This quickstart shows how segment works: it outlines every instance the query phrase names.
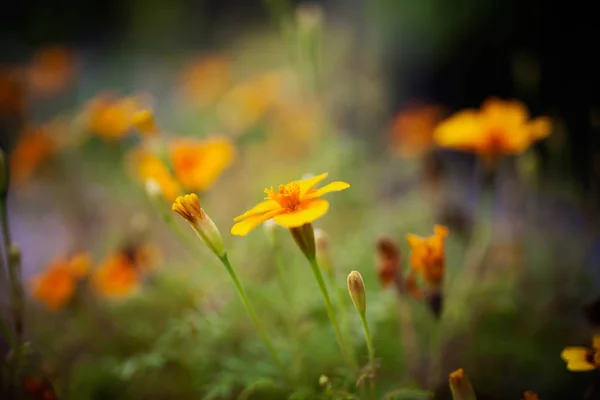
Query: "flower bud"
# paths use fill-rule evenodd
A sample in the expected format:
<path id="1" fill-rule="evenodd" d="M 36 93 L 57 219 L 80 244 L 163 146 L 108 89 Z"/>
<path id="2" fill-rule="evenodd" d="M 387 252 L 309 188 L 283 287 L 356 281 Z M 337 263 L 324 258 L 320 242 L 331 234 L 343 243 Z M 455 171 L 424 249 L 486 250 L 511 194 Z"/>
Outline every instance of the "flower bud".
<path id="1" fill-rule="evenodd" d="M 471 384 L 463 368 L 460 368 L 450 373 L 449 378 L 449 383 L 452 395 L 453 400 L 476 400 L 475 393 Z"/>
<path id="2" fill-rule="evenodd" d="M 271 245 L 275 246 L 277 242 L 277 234 L 278 224 L 273 220 L 271 219 L 264 222 L 263 227 L 266 235 Z"/>
<path id="3" fill-rule="evenodd" d="M 320 265 L 330 276 L 333 272 L 333 266 L 331 261 L 330 248 L 331 245 L 329 236 L 325 231 L 319 228 L 315 228 L 314 232 L 316 251 L 316 255 L 318 259 Z"/>
<path id="4" fill-rule="evenodd" d="M 226 252 L 221 234 L 215 224 L 200 206 L 198 196 L 194 193 L 181 196 L 179 196 L 172 205 L 172 210 L 180 214 L 190 225 L 197 235 L 205 244 L 213 252 L 220 258 L 224 256 Z"/>
<path id="5" fill-rule="evenodd" d="M 290 229 L 292 236 L 300 249 L 306 257 L 310 260 L 315 260 L 316 251 L 315 247 L 315 243 L 314 230 L 312 224 L 308 223 L 303 225 L 299 227 L 291 228 Z"/>
<path id="6" fill-rule="evenodd" d="M 321 375 L 319 378 L 319 385 L 322 386 L 326 386 L 329 382 L 329 378 L 325 375 Z"/>
<path id="7" fill-rule="evenodd" d="M 347 278 L 347 283 L 350 296 L 353 302 L 356 309 L 360 314 L 364 314 L 366 311 L 366 297 L 364 283 L 363 279 L 361 275 L 358 271 L 352 271 Z"/>

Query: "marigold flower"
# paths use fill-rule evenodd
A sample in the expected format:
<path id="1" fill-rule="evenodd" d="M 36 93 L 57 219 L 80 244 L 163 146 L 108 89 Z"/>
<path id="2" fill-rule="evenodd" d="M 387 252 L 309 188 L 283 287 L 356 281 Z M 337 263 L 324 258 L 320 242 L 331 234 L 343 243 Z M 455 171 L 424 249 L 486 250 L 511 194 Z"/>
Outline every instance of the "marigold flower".
<path id="1" fill-rule="evenodd" d="M 523 400 L 539 400 L 539 396 L 535 393 L 531 391 L 526 391 L 523 395 Z"/>
<path id="2" fill-rule="evenodd" d="M 461 368 L 456 370 L 449 374 L 449 383 L 453 399 L 454 400 L 474 400 L 476 399 L 474 391 L 470 381 L 463 368 Z"/>
<path id="3" fill-rule="evenodd" d="M 141 281 L 141 275 L 130 258 L 125 254 L 121 252 L 117 252 L 108 255 L 95 271 L 92 280 L 94 288 L 102 295 L 111 298 L 119 298 L 126 297 L 139 288 Z"/>
<path id="4" fill-rule="evenodd" d="M 422 237 L 412 234 L 408 234 L 406 238 L 411 248 L 411 255 L 409 261 L 413 272 L 420 273 L 426 283 L 433 288 L 440 288 L 443 279 L 445 267 L 445 254 L 444 243 L 445 239 L 448 234 L 448 228 L 440 225 L 435 225 L 433 235 L 428 237 Z"/>
<path id="5" fill-rule="evenodd" d="M 10 66 L 0 65 L 0 114 L 4 113 L 8 115 L 12 113 L 17 113 L 23 111 L 25 108 L 27 103 L 26 99 L 23 75 L 21 70 L 15 67 Z"/>
<path id="6" fill-rule="evenodd" d="M 394 119 L 391 126 L 391 143 L 395 152 L 404 157 L 414 157 L 421 156 L 431 148 L 434 144 L 433 136 L 435 128 L 442 118 L 443 111 L 441 107 L 433 105 L 411 105 L 397 114 Z"/>
<path id="7" fill-rule="evenodd" d="M 171 173 L 166 163 L 159 157 L 145 148 L 140 148 L 131 153 L 131 164 L 134 171 L 137 176 L 146 187 L 147 190 L 150 189 L 154 192 L 158 189 L 166 201 L 172 201 L 181 194 L 182 189 L 177 181 Z"/>
<path id="8" fill-rule="evenodd" d="M 198 236 L 205 244 L 205 245 L 219 257 L 223 257 L 226 254 L 222 237 L 218 229 L 210 217 L 204 211 L 200 206 L 198 196 L 194 193 L 183 196 L 179 196 L 172 205 L 172 210 L 181 215 L 189 224 Z"/>
<path id="9" fill-rule="evenodd" d="M 152 111 L 147 109 L 144 109 L 137 111 L 132 114 L 132 125 L 139 131 L 143 134 L 148 136 L 152 136 L 158 134 L 158 128 Z"/>
<path id="10" fill-rule="evenodd" d="M 76 59 L 73 52 L 64 47 L 58 46 L 53 46 L 42 49 L 36 53 L 28 69 L 28 80 L 33 92 L 44 95 L 51 94 L 58 92 L 65 88 L 73 79 L 76 65 Z"/>
<path id="11" fill-rule="evenodd" d="M 170 155 L 175 175 L 178 180 L 185 189 L 191 191 L 201 191 L 205 190 L 215 183 L 224 170 L 230 166 L 235 155 L 235 148 L 231 142 L 224 138 L 213 138 L 199 141 L 188 139 L 182 139 L 174 141 L 170 147 Z"/>
<path id="12" fill-rule="evenodd" d="M 265 190 L 265 200 L 233 220 L 237 222 L 231 229 L 231 234 L 243 236 L 262 223 L 270 219 L 285 227 L 296 228 L 312 222 L 326 213 L 330 204 L 325 200 L 318 198 L 327 193 L 344 190 L 351 186 L 347 182 L 336 181 L 318 189 L 313 189 L 317 184 L 327 177 L 327 173 L 322 174 L 305 180 L 294 181 L 285 185 L 280 185 L 276 191 L 273 187 Z"/>
<path id="13" fill-rule="evenodd" d="M 184 69 L 182 73 L 182 83 L 180 91 L 186 101 L 190 102 L 199 106 L 204 106 L 213 103 L 222 95 L 229 85 L 231 77 L 230 70 L 230 62 L 226 57 L 218 55 L 214 55 L 201 58 L 193 62 Z"/>
<path id="14" fill-rule="evenodd" d="M 600 368 L 600 335 L 595 335 L 593 338 L 593 345 L 591 349 L 581 346 L 566 347 L 561 353 L 561 357 L 567 362 L 567 370 L 576 372 L 583 371 L 588 371 Z"/>
<path id="15" fill-rule="evenodd" d="M 116 140 L 122 137 L 130 131 L 133 125 L 133 116 L 141 107 L 140 99 L 133 97 L 119 98 L 111 94 L 101 94 L 92 100 L 88 105 L 87 112 L 88 127 L 90 131 L 108 140 Z"/>
<path id="16" fill-rule="evenodd" d="M 379 279 L 382 287 L 386 287 L 395 282 L 399 277 L 401 262 L 400 250 L 392 238 L 382 237 L 377 240 L 376 246 L 377 250 L 377 270 Z"/>
<path id="17" fill-rule="evenodd" d="M 51 264 L 41 273 L 37 275 L 30 281 L 33 289 L 32 293 L 35 298 L 43 303 L 51 310 L 58 310 L 65 306 L 74 295 L 77 281 L 83 278 L 88 274 L 91 261 L 88 253 L 79 253 L 68 259 L 61 259 L 56 261 Z"/>
<path id="18" fill-rule="evenodd" d="M 457 113 L 439 124 L 434 133 L 434 138 L 438 145 L 473 152 L 491 161 L 500 156 L 520 153 L 529 147 L 532 143 L 549 135 L 551 131 L 551 122 L 547 117 L 540 117 L 530 121 L 528 110 L 522 102 L 514 100 L 510 101 L 505 101 L 495 98 L 491 98 L 484 102 L 480 110 L 465 110 Z"/>
<path id="19" fill-rule="evenodd" d="M 10 156 L 10 167 L 11 177 L 16 184 L 21 184 L 29 179 L 38 167 L 54 153 L 56 148 L 54 142 L 51 137 L 51 131 L 45 126 L 34 128 L 28 128 L 23 136 L 21 136 Z"/>

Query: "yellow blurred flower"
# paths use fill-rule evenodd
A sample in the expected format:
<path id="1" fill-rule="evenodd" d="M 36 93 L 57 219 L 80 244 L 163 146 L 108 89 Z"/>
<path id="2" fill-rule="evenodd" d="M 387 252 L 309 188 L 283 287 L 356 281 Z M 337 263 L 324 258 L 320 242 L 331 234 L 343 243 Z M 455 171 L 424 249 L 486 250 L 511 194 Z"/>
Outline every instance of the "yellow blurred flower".
<path id="1" fill-rule="evenodd" d="M 130 158 L 132 167 L 136 176 L 140 179 L 142 184 L 146 185 L 148 181 L 152 181 L 160 188 L 160 192 L 167 201 L 171 202 L 180 194 L 182 190 L 179 184 L 170 171 L 168 166 L 162 159 L 147 148 L 141 147 L 132 152 Z"/>
<path id="2" fill-rule="evenodd" d="M 64 47 L 58 46 L 52 46 L 40 50 L 35 54 L 31 63 L 28 68 L 28 79 L 31 89 L 34 93 L 44 95 L 53 94 L 62 90 L 70 83 L 72 82 L 75 74 L 76 66 L 76 58 L 73 52 Z"/>
<path id="3" fill-rule="evenodd" d="M 514 100 L 508 101 L 492 98 L 485 101 L 480 110 L 467 110 L 461 111 L 441 122 L 435 130 L 434 139 L 439 146 L 473 152 L 488 160 L 493 160 L 501 156 L 521 153 L 533 143 L 549 135 L 552 127 L 551 122 L 547 117 L 541 117 L 531 120 L 527 108 L 522 102 Z"/>
<path id="4" fill-rule="evenodd" d="M 445 267 L 445 252 L 444 245 L 445 239 L 448 234 L 448 228 L 440 225 L 435 225 L 434 230 L 434 234 L 428 237 L 422 237 L 412 234 L 408 234 L 406 238 L 411 248 L 411 253 L 409 261 L 412 272 L 421 274 L 424 281 L 432 288 L 439 288 L 443 280 Z"/>
<path id="5" fill-rule="evenodd" d="M 233 220 L 237 222 L 231 229 L 231 234 L 243 236 L 263 222 L 272 219 L 280 225 L 290 228 L 296 228 L 316 220 L 328 211 L 329 203 L 325 200 L 318 198 L 327 193 L 344 190 L 351 186 L 347 183 L 339 181 L 331 183 L 319 189 L 313 187 L 327 177 L 327 173 L 322 174 L 305 180 L 294 181 L 285 185 L 280 185 L 276 191 L 273 187 L 264 191 L 266 195 L 265 200 Z"/>
<path id="6" fill-rule="evenodd" d="M 94 272 L 92 279 L 93 286 L 101 295 L 111 298 L 118 298 L 125 297 L 129 295 L 139 288 L 141 281 L 141 275 L 139 271 L 136 267 L 132 259 L 122 252 L 117 252 L 108 255 L 98 268 Z"/>
<path id="7" fill-rule="evenodd" d="M 433 105 L 412 105 L 398 113 L 392 122 L 391 127 L 391 144 L 394 152 L 404 157 L 417 157 L 422 155 L 429 150 L 434 144 L 433 136 L 435 128 L 441 119 L 443 111 L 441 107 Z"/>
<path id="8" fill-rule="evenodd" d="M 567 369 L 570 371 L 588 371 L 600 368 L 600 335 L 595 335 L 593 338 L 593 344 L 592 349 L 581 346 L 566 347 L 561 353 L 561 358 L 567 362 Z"/>
<path id="9" fill-rule="evenodd" d="M 55 151 L 55 143 L 51 137 L 52 132 L 48 125 L 39 127 L 32 127 L 26 128 L 26 132 L 19 139 L 10 156 L 10 166 L 11 178 L 15 184 L 19 185 L 28 180 L 40 165 L 50 157 Z"/>
<path id="10" fill-rule="evenodd" d="M 87 108 L 87 119 L 88 129 L 93 133 L 107 140 L 116 140 L 127 134 L 133 126 L 134 121 L 133 117 L 136 112 L 143 108 L 141 99 L 137 97 L 131 97 L 119 98 L 113 94 L 103 93 L 91 100 Z"/>
<path id="11" fill-rule="evenodd" d="M 186 101 L 199 106 L 204 106 L 215 102 L 225 91 L 229 85 L 230 81 L 230 62 L 226 57 L 218 55 L 214 55 L 201 58 L 193 62 L 184 69 L 181 75 L 181 83 L 180 92 Z"/>
<path id="12" fill-rule="evenodd" d="M 43 272 L 35 276 L 31 281 L 32 289 L 32 293 L 35 298 L 46 305 L 50 310 L 58 310 L 65 306 L 74 295 L 77 281 L 88 275 L 91 262 L 89 255 L 86 253 L 78 253 L 71 258 L 58 260 L 49 265 Z"/>
<path id="13" fill-rule="evenodd" d="M 231 165 L 235 155 L 235 148 L 229 140 L 215 137 L 203 140 L 181 139 L 173 141 L 170 146 L 170 156 L 175 176 L 183 187 L 190 191 L 201 191 L 205 190 L 214 184 L 223 171 Z"/>
<path id="14" fill-rule="evenodd" d="M 283 77 L 280 73 L 272 72 L 254 78 L 231 89 L 221 100 L 218 111 L 219 116 L 223 124 L 234 133 L 240 133 L 252 126 L 265 116 L 276 101 L 279 96 L 283 83 Z"/>

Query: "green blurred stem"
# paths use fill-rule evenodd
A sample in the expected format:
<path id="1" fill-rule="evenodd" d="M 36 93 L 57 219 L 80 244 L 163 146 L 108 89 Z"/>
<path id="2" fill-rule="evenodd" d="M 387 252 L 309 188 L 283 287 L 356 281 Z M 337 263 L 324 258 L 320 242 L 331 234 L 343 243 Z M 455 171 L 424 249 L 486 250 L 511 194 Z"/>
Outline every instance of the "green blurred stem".
<path id="1" fill-rule="evenodd" d="M 334 330 L 338 343 L 346 361 L 351 369 L 355 371 L 359 368 L 356 361 L 349 350 L 339 327 L 332 305 L 328 291 L 319 266 L 315 257 L 309 259 L 313 273 L 320 289 L 327 311 L 329 318 Z"/>
<path id="2" fill-rule="evenodd" d="M 374 379 L 376 371 L 375 357 L 375 353 L 372 338 L 368 324 L 365 311 L 360 314 L 362 323 L 369 356 L 369 361 L 371 366 L 370 387 L 371 396 L 374 400 L 375 396 Z"/>
<path id="3" fill-rule="evenodd" d="M 276 363 L 281 371 L 287 371 L 280 358 L 269 336 L 250 302 L 246 292 L 229 260 L 227 254 L 220 257 L 220 259 L 226 268 L 235 285 L 239 295 L 246 310 L 263 340 Z"/>

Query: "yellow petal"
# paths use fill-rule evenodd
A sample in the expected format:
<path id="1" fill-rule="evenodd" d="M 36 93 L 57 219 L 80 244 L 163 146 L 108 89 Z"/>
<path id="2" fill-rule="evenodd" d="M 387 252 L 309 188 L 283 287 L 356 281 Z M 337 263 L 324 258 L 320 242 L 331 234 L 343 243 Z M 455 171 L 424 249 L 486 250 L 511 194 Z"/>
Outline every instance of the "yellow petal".
<path id="1" fill-rule="evenodd" d="M 303 199 L 311 199 L 319 197 L 327 193 L 332 192 L 344 190 L 350 187 L 348 183 L 340 181 L 336 181 L 329 184 L 323 187 L 310 192 L 305 195 Z"/>
<path id="2" fill-rule="evenodd" d="M 551 132 L 552 128 L 552 124 L 550 119 L 546 117 L 540 117 L 536 118 L 527 124 L 530 132 L 531 137 L 535 140 L 544 138 L 548 136 Z"/>
<path id="3" fill-rule="evenodd" d="M 597 368 L 593 365 L 585 361 L 569 361 L 567 364 L 567 369 L 570 371 L 576 372 L 585 371 L 590 371 L 595 369 Z"/>
<path id="4" fill-rule="evenodd" d="M 301 197 L 305 195 L 307 193 L 317 184 L 323 180 L 328 176 L 328 173 L 323 173 L 321 174 L 305 180 L 300 180 L 289 183 L 295 183 L 299 185 L 300 189 L 300 195 Z"/>
<path id="5" fill-rule="evenodd" d="M 593 345 L 594 349 L 599 350 L 600 350 L 600 335 L 594 335 L 593 338 Z"/>
<path id="6" fill-rule="evenodd" d="M 314 199 L 301 203 L 296 211 L 281 214 L 274 217 L 275 222 L 288 228 L 299 227 L 305 224 L 312 222 L 328 212 L 329 204 L 326 200 L 320 199 Z"/>
<path id="7" fill-rule="evenodd" d="M 482 129 L 480 116 L 475 110 L 466 110 L 460 112 L 440 123 L 434 132 L 434 140 L 440 146 L 467 150 L 476 148 L 481 138 Z"/>
<path id="8" fill-rule="evenodd" d="M 262 223 L 272 218 L 285 211 L 284 209 L 278 209 L 262 214 L 251 216 L 243 221 L 237 222 L 232 228 L 230 233 L 234 235 L 245 236 L 253 229 Z"/>
<path id="9" fill-rule="evenodd" d="M 241 220 L 255 215 L 264 213 L 275 210 L 280 207 L 279 203 L 273 200 L 267 200 L 258 204 L 246 212 L 239 216 L 234 218 L 236 222 Z"/>
<path id="10" fill-rule="evenodd" d="M 435 225 L 434 227 L 434 231 L 435 235 L 441 237 L 445 237 L 448 235 L 449 231 L 447 227 L 440 225 Z"/>
<path id="11" fill-rule="evenodd" d="M 416 247 L 424 243 L 425 242 L 425 238 L 412 234 L 407 234 L 406 237 L 406 239 L 411 247 Z"/>
<path id="12" fill-rule="evenodd" d="M 589 351 L 587 348 L 579 346 L 574 346 L 570 347 L 566 347 L 561 353 L 561 358 L 568 362 L 576 362 L 581 361 L 585 362 L 587 355 Z"/>

